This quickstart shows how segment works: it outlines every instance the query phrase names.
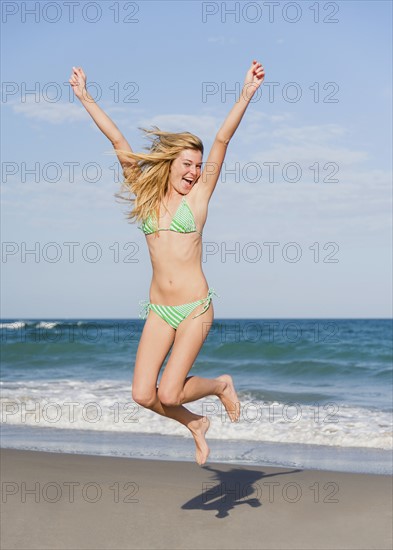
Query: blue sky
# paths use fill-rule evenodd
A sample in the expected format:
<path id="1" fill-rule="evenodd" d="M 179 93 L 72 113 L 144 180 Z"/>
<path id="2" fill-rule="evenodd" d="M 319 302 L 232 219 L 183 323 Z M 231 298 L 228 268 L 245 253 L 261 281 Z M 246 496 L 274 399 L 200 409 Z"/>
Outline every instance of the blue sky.
<path id="1" fill-rule="evenodd" d="M 215 317 L 290 318 L 391 317 L 392 240 L 391 105 L 392 99 L 391 40 L 391 2 L 350 2 L 280 2 L 269 21 L 269 2 L 141 2 L 78 2 L 72 21 L 65 2 L 41 3 L 35 15 L 23 13 L 23 3 L 30 9 L 37 3 L 4 2 L 2 30 L 2 318 L 137 318 L 140 300 L 148 298 L 151 270 L 144 234 L 124 219 L 125 205 L 115 202 L 117 158 L 110 155 L 111 145 L 72 94 L 68 82 L 72 66 L 82 66 L 87 76 L 89 89 L 137 151 L 148 145 L 137 127 L 155 124 L 167 131 L 190 131 L 201 137 L 207 150 L 236 98 L 230 92 L 242 81 L 253 58 L 262 61 L 266 72 L 265 82 L 230 144 L 222 175 L 211 200 L 204 235 L 204 273 L 221 298 L 215 298 Z M 273 181 L 268 180 L 271 163 L 276 163 Z M 37 176 L 25 172 L 37 166 Z M 114 6 L 118 8 L 119 22 L 115 22 Z M 319 181 L 313 181 L 319 167 Z"/>

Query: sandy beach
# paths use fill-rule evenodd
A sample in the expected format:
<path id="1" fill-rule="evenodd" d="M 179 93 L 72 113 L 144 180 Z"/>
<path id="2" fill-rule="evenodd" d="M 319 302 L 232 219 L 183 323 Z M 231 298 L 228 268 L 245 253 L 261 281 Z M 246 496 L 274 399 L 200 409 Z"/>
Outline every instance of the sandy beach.
<path id="1" fill-rule="evenodd" d="M 1 450 L 2 509 L 1 549 L 68 549 L 190 549 L 335 549 L 378 550 L 392 548 L 392 480 L 390 476 L 357 474 L 283 468 L 241 466 L 211 463 L 201 467 L 190 462 L 176 462 L 10 450 Z"/>

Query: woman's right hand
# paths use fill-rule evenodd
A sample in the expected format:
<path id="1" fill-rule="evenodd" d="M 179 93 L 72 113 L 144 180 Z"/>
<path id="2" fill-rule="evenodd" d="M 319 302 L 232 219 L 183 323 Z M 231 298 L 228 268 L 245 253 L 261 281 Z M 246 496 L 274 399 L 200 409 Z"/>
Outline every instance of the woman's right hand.
<path id="1" fill-rule="evenodd" d="M 86 89 L 86 75 L 81 67 L 72 67 L 72 74 L 69 80 L 75 94 L 80 100 L 82 97 L 86 97 L 87 90 Z"/>

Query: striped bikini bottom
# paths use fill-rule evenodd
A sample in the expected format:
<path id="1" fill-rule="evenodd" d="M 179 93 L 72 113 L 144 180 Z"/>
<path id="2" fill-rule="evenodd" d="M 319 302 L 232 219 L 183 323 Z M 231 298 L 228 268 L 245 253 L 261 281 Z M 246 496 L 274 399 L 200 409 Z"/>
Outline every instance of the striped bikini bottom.
<path id="1" fill-rule="evenodd" d="M 139 303 L 142 308 L 139 317 L 143 319 L 147 318 L 150 309 L 154 311 L 165 321 L 176 330 L 181 322 L 186 319 L 197 306 L 204 303 L 205 304 L 203 310 L 198 314 L 192 317 L 195 318 L 204 313 L 209 307 L 213 294 L 219 297 L 213 288 L 209 288 L 207 297 L 193 302 L 174 306 L 168 306 L 151 303 L 142 299 Z"/>

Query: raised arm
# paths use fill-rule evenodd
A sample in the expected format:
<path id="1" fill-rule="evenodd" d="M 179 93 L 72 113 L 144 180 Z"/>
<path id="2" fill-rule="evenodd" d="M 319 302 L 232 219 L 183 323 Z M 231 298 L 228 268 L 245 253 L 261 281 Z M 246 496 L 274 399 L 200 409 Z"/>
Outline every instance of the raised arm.
<path id="1" fill-rule="evenodd" d="M 229 143 L 240 123 L 245 112 L 254 94 L 264 80 L 265 74 L 263 66 L 258 62 L 254 60 L 250 68 L 247 73 L 240 96 L 228 115 L 216 136 L 210 151 L 205 165 L 200 177 L 198 185 L 198 197 L 208 203 L 217 183 L 225 156 L 227 149 Z"/>
<path id="2" fill-rule="evenodd" d="M 93 99 L 86 89 L 86 75 L 81 67 L 73 67 L 72 75 L 69 81 L 77 98 L 79 99 L 98 127 L 111 142 L 113 146 L 116 150 L 121 150 L 133 152 L 129 144 L 118 128 Z M 133 161 L 123 155 L 119 152 L 116 153 L 124 171 Z"/>

